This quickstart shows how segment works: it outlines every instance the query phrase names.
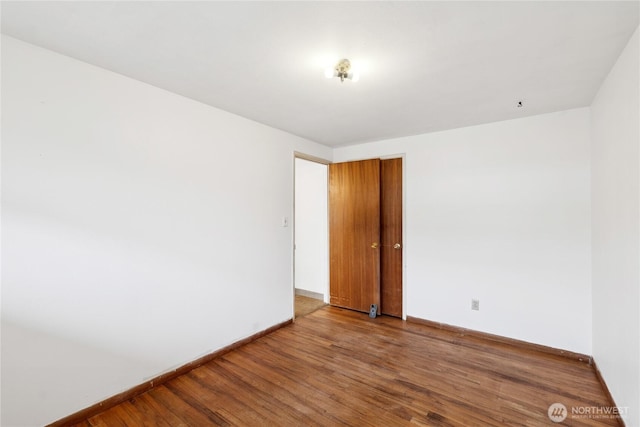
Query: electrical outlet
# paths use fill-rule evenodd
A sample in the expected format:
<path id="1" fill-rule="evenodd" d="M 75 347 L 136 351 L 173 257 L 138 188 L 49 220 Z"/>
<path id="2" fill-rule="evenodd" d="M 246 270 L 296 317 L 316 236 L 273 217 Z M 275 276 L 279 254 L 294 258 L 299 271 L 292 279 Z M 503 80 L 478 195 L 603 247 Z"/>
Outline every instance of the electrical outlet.
<path id="1" fill-rule="evenodd" d="M 471 309 L 474 310 L 479 311 L 479 300 L 477 299 L 472 299 L 471 302 Z"/>

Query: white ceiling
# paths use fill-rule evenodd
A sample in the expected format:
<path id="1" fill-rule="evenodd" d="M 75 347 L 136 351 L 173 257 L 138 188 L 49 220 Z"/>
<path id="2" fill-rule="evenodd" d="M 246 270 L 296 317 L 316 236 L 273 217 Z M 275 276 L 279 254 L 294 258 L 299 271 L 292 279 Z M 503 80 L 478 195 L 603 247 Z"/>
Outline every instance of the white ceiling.
<path id="1" fill-rule="evenodd" d="M 145 2 L 135 1 L 97 2 L 17 2 L 1 1 L 3 33 L 329 146 L 339 146 L 448 129 L 589 105 L 601 83 L 639 23 L 639 2 L 479 2 Z M 360 67 L 361 80 L 357 82 L 324 79 L 323 70 L 344 56 Z M 525 107 L 515 108 L 521 99 Z"/>

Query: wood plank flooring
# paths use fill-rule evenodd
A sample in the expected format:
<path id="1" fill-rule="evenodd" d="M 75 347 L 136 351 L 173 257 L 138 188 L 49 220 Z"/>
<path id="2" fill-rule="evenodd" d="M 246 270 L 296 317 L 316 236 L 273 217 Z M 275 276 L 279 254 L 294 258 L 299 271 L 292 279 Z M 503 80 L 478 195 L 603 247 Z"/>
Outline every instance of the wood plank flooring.
<path id="1" fill-rule="evenodd" d="M 618 425 L 616 419 L 576 419 L 571 416 L 572 407 L 610 406 L 591 365 L 551 355 L 527 351 L 504 344 L 491 342 L 385 316 L 371 319 L 365 314 L 327 306 L 295 321 L 291 324 L 133 399 L 78 424 L 82 426 L 341 426 L 528 426 L 569 425 L 573 426 Z M 548 406 L 558 401 L 568 408 L 569 416 L 563 423 L 553 424 L 547 416 Z"/>
<path id="2" fill-rule="evenodd" d="M 323 300 L 316 299 L 301 295 L 295 295 L 295 319 L 307 315 L 313 312 L 326 305 Z"/>

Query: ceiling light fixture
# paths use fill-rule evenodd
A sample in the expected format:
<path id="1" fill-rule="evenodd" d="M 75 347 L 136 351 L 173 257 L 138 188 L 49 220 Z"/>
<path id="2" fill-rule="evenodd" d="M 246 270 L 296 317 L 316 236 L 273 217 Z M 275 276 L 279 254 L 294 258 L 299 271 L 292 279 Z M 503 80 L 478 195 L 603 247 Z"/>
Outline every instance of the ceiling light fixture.
<path id="1" fill-rule="evenodd" d="M 347 59 L 342 59 L 336 64 L 334 68 L 328 68 L 325 72 L 325 77 L 328 78 L 339 77 L 342 83 L 345 79 L 349 79 L 355 82 L 359 81 L 359 75 L 351 69 L 351 62 Z"/>

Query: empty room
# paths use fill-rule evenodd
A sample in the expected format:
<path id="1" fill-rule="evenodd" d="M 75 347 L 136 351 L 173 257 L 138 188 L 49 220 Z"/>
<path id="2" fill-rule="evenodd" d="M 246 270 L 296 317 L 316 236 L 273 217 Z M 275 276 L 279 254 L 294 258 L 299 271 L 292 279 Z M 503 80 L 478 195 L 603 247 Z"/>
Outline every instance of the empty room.
<path id="1" fill-rule="evenodd" d="M 62 426 L 546 426 L 640 426 L 640 1 L 375 1 L 1 1 L 1 368 L 0 423 L 3 427 Z"/>

